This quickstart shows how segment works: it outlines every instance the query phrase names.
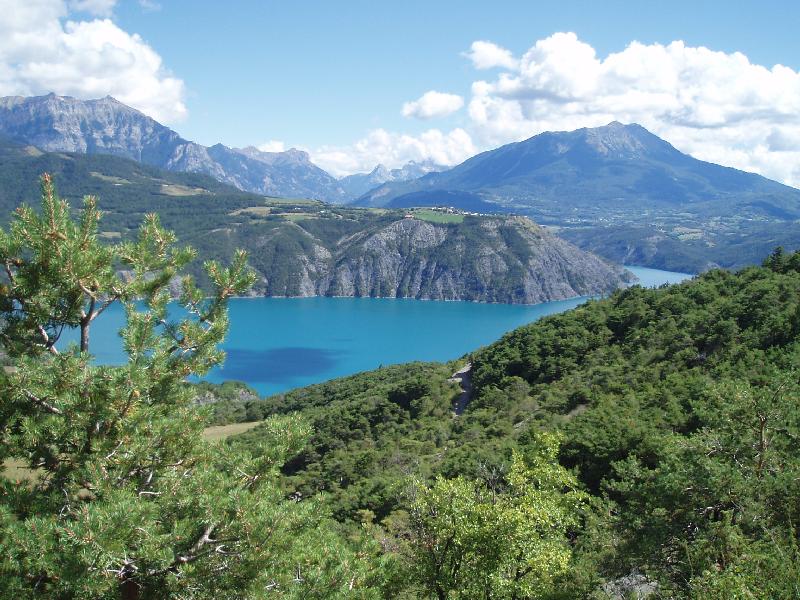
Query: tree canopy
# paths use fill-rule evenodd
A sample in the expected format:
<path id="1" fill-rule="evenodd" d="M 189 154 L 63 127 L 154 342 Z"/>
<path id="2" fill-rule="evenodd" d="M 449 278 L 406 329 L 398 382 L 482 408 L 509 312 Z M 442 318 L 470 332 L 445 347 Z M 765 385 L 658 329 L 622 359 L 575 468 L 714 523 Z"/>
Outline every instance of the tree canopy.
<path id="1" fill-rule="evenodd" d="M 96 229 L 101 216 L 94 198 L 87 198 L 76 221 L 67 204 L 57 197 L 49 176 L 42 179 L 42 211 L 20 207 L 9 230 L 0 232 L 0 264 L 4 272 L 0 302 L 0 335 L 7 365 L 0 384 L 0 460 L 22 464 L 35 473 L 31 481 L 15 481 L 0 471 L 0 596 L 10 598 L 165 598 L 326 597 L 340 593 L 362 594 L 371 563 L 365 558 L 357 561 L 358 545 L 339 536 L 316 499 L 299 502 L 288 501 L 275 482 L 276 470 L 302 447 L 310 432 L 303 420 L 290 416 L 269 420 L 264 441 L 246 451 L 206 442 L 200 436 L 206 418 L 192 404 L 186 376 L 205 373 L 224 358 L 218 346 L 227 331 L 227 299 L 246 290 L 254 281 L 244 253 L 238 252 L 228 268 L 212 261 L 204 265 L 215 292 L 206 297 L 187 276 L 180 280 L 180 312 L 169 306 L 171 286 L 194 252 L 176 247 L 174 235 L 162 228 L 157 217 L 147 216 L 135 241 L 112 245 L 99 243 Z M 120 333 L 129 360 L 119 367 L 96 365 L 91 356 L 91 324 L 112 302 L 124 303 L 128 321 Z M 59 340 L 67 327 L 81 330 L 80 343 L 65 347 Z"/>

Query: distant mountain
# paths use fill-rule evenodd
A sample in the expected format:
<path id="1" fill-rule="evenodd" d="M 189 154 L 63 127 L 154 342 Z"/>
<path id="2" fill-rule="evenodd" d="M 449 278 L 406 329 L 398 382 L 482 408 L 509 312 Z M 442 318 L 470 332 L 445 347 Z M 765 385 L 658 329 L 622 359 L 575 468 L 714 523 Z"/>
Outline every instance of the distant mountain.
<path id="1" fill-rule="evenodd" d="M 199 266 L 206 259 L 229 260 L 237 247 L 249 251 L 249 261 L 259 276 L 252 293 L 271 296 L 309 296 L 318 295 L 402 297 L 520 303 L 532 303 L 583 295 L 605 294 L 628 281 L 621 269 L 581 250 L 522 217 L 467 217 L 427 211 L 396 211 L 356 209 L 309 200 L 276 200 L 238 190 L 203 174 L 170 172 L 114 155 L 44 152 L 33 146 L 0 141 L 0 224 L 8 221 L 14 208 L 23 202 L 38 203 L 38 176 L 43 172 L 52 173 L 60 194 L 77 207 L 85 194 L 97 195 L 104 214 L 101 235 L 108 239 L 125 239 L 134 234 L 146 213 L 157 212 L 165 226 L 175 231 L 181 243 L 192 244 L 200 256 L 190 269 L 203 280 Z"/>
<path id="2" fill-rule="evenodd" d="M 443 173 L 432 173 L 410 182 L 390 182 L 362 197 L 357 204 L 375 206 L 406 206 L 412 198 L 414 203 L 435 204 L 441 191 L 475 193 L 501 210 L 517 211 L 550 209 L 555 215 L 566 215 L 575 208 L 597 210 L 627 208 L 637 210 L 705 204 L 704 211 L 713 210 L 715 200 L 721 209 L 730 210 L 732 204 L 745 205 L 768 216 L 800 218 L 800 191 L 757 175 L 698 160 L 677 150 L 670 144 L 638 125 L 613 122 L 604 127 L 585 128 L 570 132 L 550 132 L 479 154 Z"/>
<path id="3" fill-rule="evenodd" d="M 449 168 L 430 161 L 417 162 L 412 160 L 402 167 L 390 170 L 380 163 L 370 173 L 359 173 L 344 177 L 339 180 L 340 185 L 348 197 L 355 199 L 388 182 L 404 182 L 419 178 L 431 172 L 442 172 Z"/>
<path id="4" fill-rule="evenodd" d="M 89 154 L 111 154 L 172 171 L 208 174 L 221 182 L 230 184 L 242 190 L 271 196 L 306 197 L 335 202 L 344 200 L 345 196 L 336 179 L 310 161 L 307 153 L 292 149 L 286 152 L 264 153 L 253 148 L 235 149 L 219 144 L 208 147 L 184 139 L 179 134 L 140 112 L 110 97 L 87 101 L 51 94 L 46 96 L 0 98 L 0 135 L 50 152 L 75 152 Z"/>
<path id="5" fill-rule="evenodd" d="M 397 207 L 443 205 L 484 213 L 509 212 L 528 215 L 541 224 L 557 227 L 561 236 L 584 248 L 616 262 L 695 272 L 716 266 L 736 267 L 759 262 L 779 243 L 795 249 L 800 243 L 800 191 L 758 175 L 698 160 L 680 151 L 642 127 L 613 122 L 606 126 L 566 132 L 548 132 L 480 154 L 445 172 L 428 174 L 410 182 L 389 182 L 363 195 L 355 204 L 365 206 Z"/>

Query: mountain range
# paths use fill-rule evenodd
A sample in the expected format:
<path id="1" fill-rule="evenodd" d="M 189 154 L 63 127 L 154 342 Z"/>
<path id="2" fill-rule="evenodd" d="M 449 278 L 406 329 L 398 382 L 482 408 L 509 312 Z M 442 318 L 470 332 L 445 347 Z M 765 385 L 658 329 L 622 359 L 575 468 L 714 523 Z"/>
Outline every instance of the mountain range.
<path id="1" fill-rule="evenodd" d="M 707 213 L 716 209 L 747 209 L 765 216 L 794 219 L 800 217 L 800 191 L 760 176 L 696 159 L 680 151 L 639 125 L 614 122 L 602 127 L 578 129 L 570 132 L 548 132 L 477 155 L 444 172 L 431 173 L 409 182 L 389 182 L 365 194 L 356 203 L 360 205 L 393 207 L 442 204 L 442 195 L 459 205 L 458 195 L 484 202 L 487 209 L 498 211 L 536 212 L 553 220 L 561 220 L 576 208 L 584 215 L 597 211 L 619 210 L 635 205 L 636 210 L 657 210 L 692 205 Z"/>
<path id="2" fill-rule="evenodd" d="M 441 168 L 429 163 L 411 163 L 403 168 L 390 171 L 379 165 L 372 173 L 355 175 L 340 181 L 310 161 L 308 153 L 295 149 L 282 152 L 263 152 L 254 147 L 232 148 L 219 143 L 209 147 L 184 139 L 175 131 L 111 97 L 85 101 L 66 96 L 50 94 L 45 96 L 0 98 L 0 135 L 12 140 L 32 145 L 43 151 L 115 155 L 171 171 L 207 174 L 224 183 L 232 185 L 244 191 L 273 196 L 308 198 L 337 203 L 354 198 L 385 182 L 407 180 Z"/>
<path id="3" fill-rule="evenodd" d="M 579 249 L 524 217 L 510 216 L 473 217 L 432 211 L 369 209 L 332 205 L 312 200 L 271 198 L 242 191 L 202 174 L 170 172 L 114 155 L 55 152 L 43 152 L 34 146 L 0 141 L 0 223 L 5 222 L 20 203 L 36 204 L 38 176 L 45 171 L 52 175 L 61 195 L 77 207 L 84 195 L 96 195 L 103 213 L 101 236 L 110 240 L 131 239 L 146 214 L 156 211 L 166 227 L 176 232 L 180 241 L 196 247 L 199 257 L 190 270 L 203 281 L 201 262 L 209 259 L 230 260 L 235 248 L 245 248 L 259 277 L 251 293 L 270 296 L 362 296 L 519 303 L 535 303 L 578 296 L 607 294 L 631 279 L 621 269 Z"/>
<path id="4" fill-rule="evenodd" d="M 776 246 L 800 247 L 800 191 L 761 176 L 695 159 L 638 125 L 613 122 L 605 126 L 565 132 L 548 132 L 480 154 L 450 169 L 429 162 L 413 163 L 392 171 L 380 164 L 372 171 L 337 179 L 312 163 L 307 153 L 294 149 L 283 152 L 262 152 L 255 147 L 232 148 L 219 144 L 208 147 L 187 140 L 169 128 L 110 97 L 85 101 L 53 95 L 34 97 L 9 97 L 0 99 L 0 135 L 45 151 L 116 155 L 175 172 L 203 173 L 242 190 L 264 195 L 315 199 L 366 207 L 397 208 L 427 206 L 450 206 L 475 213 L 519 213 L 553 229 L 563 238 L 615 262 L 694 272 L 716 266 L 737 267 L 758 262 Z"/>
<path id="5" fill-rule="evenodd" d="M 448 167 L 429 161 L 418 162 L 412 160 L 401 168 L 389 169 L 380 163 L 370 173 L 358 173 L 344 177 L 338 181 L 348 198 L 357 198 L 382 185 L 391 182 L 404 182 L 417 179 L 429 173 L 445 171 Z"/>
<path id="6" fill-rule="evenodd" d="M 717 266 L 734 268 L 760 262 L 775 246 L 800 247 L 800 191 L 758 175 L 695 159 L 638 125 L 613 122 L 605 126 L 565 132 L 550 132 L 479 154 L 445 172 L 428 174 L 410 182 L 388 182 L 357 199 L 356 205 L 392 207 L 443 205 L 484 213 L 512 212 L 526 215 L 557 230 L 559 235 L 584 248 L 616 262 L 673 270 L 696 272 Z"/>

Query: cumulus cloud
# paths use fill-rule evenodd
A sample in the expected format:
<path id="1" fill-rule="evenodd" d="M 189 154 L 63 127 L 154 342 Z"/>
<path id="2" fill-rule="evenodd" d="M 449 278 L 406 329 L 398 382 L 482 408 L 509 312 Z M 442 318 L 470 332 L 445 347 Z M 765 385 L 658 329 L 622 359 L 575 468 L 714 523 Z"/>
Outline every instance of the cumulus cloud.
<path id="1" fill-rule="evenodd" d="M 323 147 L 311 153 L 313 162 L 336 176 L 340 176 L 360 172 L 370 171 L 379 163 L 391 168 L 399 167 L 412 160 L 419 161 L 430 160 L 441 165 L 455 165 L 475 154 L 476 149 L 469 134 L 462 129 L 456 128 L 447 133 L 437 129 L 430 129 L 417 136 L 395 133 L 380 129 L 369 132 L 366 136 L 350 146 L 342 147 Z"/>
<path id="2" fill-rule="evenodd" d="M 286 150 L 285 145 L 283 141 L 275 140 L 270 140 L 258 146 L 257 145 L 257 149 L 263 152 L 283 152 Z"/>
<path id="3" fill-rule="evenodd" d="M 473 65 L 476 69 L 488 69 L 498 67 L 509 69 L 516 68 L 518 61 L 513 57 L 512 53 L 508 50 L 488 41 L 479 40 L 472 43 L 470 50 L 463 54 L 472 61 Z"/>
<path id="4" fill-rule="evenodd" d="M 465 127 L 446 134 L 435 128 L 417 137 L 377 130 L 349 147 L 319 149 L 314 158 L 323 166 L 338 174 L 371 169 L 378 161 L 394 167 L 406 161 L 430 158 L 447 165 L 454 164 L 481 150 L 524 139 L 541 132 L 599 126 L 614 120 L 639 123 L 685 152 L 698 158 L 758 173 L 800 187 L 800 73 L 783 65 L 766 66 L 753 63 L 741 52 L 722 52 L 677 41 L 667 44 L 646 44 L 633 41 L 617 52 L 602 56 L 573 33 L 561 32 L 539 40 L 519 57 L 491 41 L 475 41 L 465 55 L 476 69 L 500 69 L 494 76 L 473 82 L 468 107 L 469 120 Z M 430 92 L 403 107 L 403 115 L 427 119 L 461 108 L 459 96 Z"/>
<path id="5" fill-rule="evenodd" d="M 459 110 L 464 105 L 464 101 L 462 97 L 458 95 L 440 92 L 431 90 L 422 95 L 420 98 L 414 101 L 404 103 L 402 110 L 402 115 L 406 117 L 412 117 L 426 120 L 433 118 L 445 117 Z"/>
<path id="6" fill-rule="evenodd" d="M 166 70 L 160 57 L 139 35 L 126 32 L 108 19 L 74 20 L 68 11 L 80 5 L 82 11 L 97 14 L 113 9 L 114 2 L 99 0 L 81 0 L 68 4 L 61 0 L 0 0 L 0 13 L 4 15 L 0 23 L 0 95 L 37 95 L 51 92 L 87 99 L 110 95 L 164 123 L 174 123 L 186 116 L 184 83 Z"/>
<path id="7" fill-rule="evenodd" d="M 756 172 L 795 185 L 800 184 L 800 73 L 782 65 L 768 67 L 752 63 L 744 54 L 720 52 L 675 41 L 667 45 L 632 42 L 622 51 L 599 58 L 594 48 L 571 33 L 558 33 L 536 42 L 519 60 L 506 61 L 505 70 L 492 81 L 474 81 L 468 109 L 473 135 L 483 147 L 516 141 L 547 130 L 568 130 L 585 126 L 598 126 L 613 120 L 640 123 L 678 148 L 702 159 Z M 476 66 L 499 66 L 498 61 L 474 59 L 472 55 L 482 56 L 474 46 L 470 57 Z"/>

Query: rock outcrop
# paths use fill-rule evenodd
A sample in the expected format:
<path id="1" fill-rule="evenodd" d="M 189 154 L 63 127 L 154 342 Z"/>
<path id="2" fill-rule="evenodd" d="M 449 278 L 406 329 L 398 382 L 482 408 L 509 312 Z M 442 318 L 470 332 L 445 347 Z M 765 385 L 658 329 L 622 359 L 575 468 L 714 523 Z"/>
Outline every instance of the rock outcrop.
<path id="1" fill-rule="evenodd" d="M 579 296 L 606 294 L 628 282 L 625 272 L 551 234 L 524 217 L 467 217 L 462 224 L 438 224 L 411 218 L 396 220 L 372 231 L 362 231 L 327 244 L 296 224 L 286 224 L 285 228 L 295 228 L 304 237 L 287 263 L 281 263 L 281 274 L 277 273 L 272 262 L 258 264 L 259 250 L 252 252 L 256 267 L 264 277 L 257 291 L 270 296 L 315 296 L 394 297 L 440 300 L 461 300 L 510 303 L 537 303 Z M 278 231 L 258 244 L 271 256 L 273 247 L 285 245 L 285 232 Z"/>

